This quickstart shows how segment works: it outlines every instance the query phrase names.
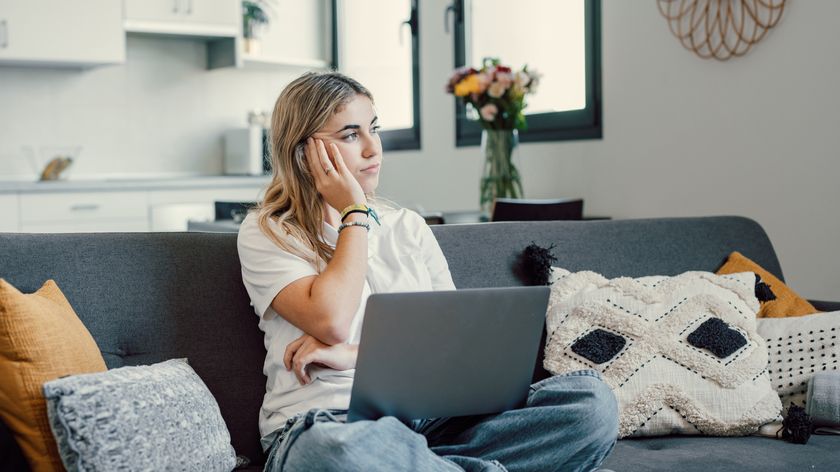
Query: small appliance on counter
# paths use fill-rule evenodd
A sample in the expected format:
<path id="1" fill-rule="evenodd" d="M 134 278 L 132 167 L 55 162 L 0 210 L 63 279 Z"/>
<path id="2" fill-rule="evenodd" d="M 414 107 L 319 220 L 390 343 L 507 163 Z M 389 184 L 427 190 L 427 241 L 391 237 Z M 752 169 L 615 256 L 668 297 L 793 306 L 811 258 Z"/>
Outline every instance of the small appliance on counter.
<path id="1" fill-rule="evenodd" d="M 267 136 L 267 131 L 261 127 L 250 127 L 244 128 L 230 129 L 224 133 L 224 173 L 228 175 L 264 175 L 270 173 L 270 165 Z"/>
<path id="2" fill-rule="evenodd" d="M 266 128 L 270 117 L 264 112 L 259 110 L 253 110 L 248 113 L 248 128 L 229 129 L 224 136 L 224 173 L 228 175 L 264 175 L 270 173 L 270 162 L 268 144 L 268 134 Z"/>

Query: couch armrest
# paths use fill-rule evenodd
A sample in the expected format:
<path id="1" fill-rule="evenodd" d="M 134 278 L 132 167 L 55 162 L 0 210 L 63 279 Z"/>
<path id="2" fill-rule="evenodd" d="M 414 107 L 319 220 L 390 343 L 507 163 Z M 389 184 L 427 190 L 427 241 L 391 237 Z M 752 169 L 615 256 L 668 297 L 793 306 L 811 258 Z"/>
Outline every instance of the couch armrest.
<path id="1" fill-rule="evenodd" d="M 809 300 L 810 303 L 817 309 L 821 311 L 827 312 L 832 311 L 840 311 L 840 302 L 834 301 Z"/>
<path id="2" fill-rule="evenodd" d="M 19 446 L 11 432 L 1 419 L 0 422 L 0 470 L 7 471 L 24 471 L 28 472 L 30 470 L 28 464 L 23 456 Z"/>

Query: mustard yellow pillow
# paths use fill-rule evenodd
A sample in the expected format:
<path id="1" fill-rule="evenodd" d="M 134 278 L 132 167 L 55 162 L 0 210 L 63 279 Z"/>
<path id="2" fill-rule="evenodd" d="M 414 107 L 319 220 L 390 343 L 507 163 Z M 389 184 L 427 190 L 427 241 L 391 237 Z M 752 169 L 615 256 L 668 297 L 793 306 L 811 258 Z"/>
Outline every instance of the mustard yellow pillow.
<path id="1" fill-rule="evenodd" d="M 760 276 L 762 282 L 768 285 L 775 296 L 774 300 L 763 302 L 757 316 L 759 318 L 793 317 L 807 315 L 819 312 L 808 301 L 797 294 L 776 277 L 742 254 L 736 251 L 731 253 L 725 263 L 717 270 L 717 274 L 729 274 L 741 272 L 753 272 Z"/>
<path id="2" fill-rule="evenodd" d="M 67 375 L 106 371 L 106 367 L 98 346 L 54 281 L 49 279 L 36 293 L 24 294 L 0 277 L 0 380 L 0 416 L 12 432 L 34 472 L 64 470 L 50 429 L 42 387 L 45 382 Z"/>

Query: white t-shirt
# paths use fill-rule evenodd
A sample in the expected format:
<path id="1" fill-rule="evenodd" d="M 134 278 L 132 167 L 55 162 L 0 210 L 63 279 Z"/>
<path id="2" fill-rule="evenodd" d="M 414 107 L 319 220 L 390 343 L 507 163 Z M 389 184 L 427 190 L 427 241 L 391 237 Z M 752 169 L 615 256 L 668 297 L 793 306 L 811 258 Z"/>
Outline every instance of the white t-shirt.
<path id="1" fill-rule="evenodd" d="M 348 409 L 355 369 L 341 371 L 313 366 L 308 369 L 312 382 L 304 386 L 300 385 L 294 373 L 286 370 L 283 364 L 283 357 L 286 346 L 302 335 L 302 331 L 278 315 L 271 306 L 273 299 L 287 285 L 301 278 L 318 274 L 316 267 L 302 258 L 283 250 L 260 230 L 256 213 L 251 213 L 244 220 L 239 230 L 238 245 L 243 281 L 259 319 L 259 327 L 265 333 L 264 342 L 267 353 L 263 370 L 267 378 L 266 390 L 259 418 L 260 433 L 264 436 L 283 426 L 289 417 L 313 408 Z M 371 218 L 368 239 L 368 268 L 359 306 L 351 325 L 349 343 L 358 344 L 367 297 L 372 293 L 389 292 L 448 290 L 455 289 L 445 258 L 431 230 L 420 215 L 408 209 L 388 210 L 380 215 L 381 227 Z M 338 238 L 336 229 L 324 222 L 324 240 L 334 248 Z M 283 230 L 276 233 L 291 240 Z"/>

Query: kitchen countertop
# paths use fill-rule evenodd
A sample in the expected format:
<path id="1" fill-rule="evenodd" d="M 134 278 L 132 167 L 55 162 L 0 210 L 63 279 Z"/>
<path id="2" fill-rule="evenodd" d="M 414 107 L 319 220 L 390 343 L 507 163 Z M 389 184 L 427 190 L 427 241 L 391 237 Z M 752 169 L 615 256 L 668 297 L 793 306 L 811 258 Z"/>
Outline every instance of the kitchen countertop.
<path id="1" fill-rule="evenodd" d="M 9 193 L 43 193 L 93 191 L 131 190 L 148 190 L 161 189 L 174 190 L 198 188 L 216 188 L 254 186 L 264 186 L 270 181 L 270 176 L 215 176 L 140 178 L 74 179 L 55 181 L 0 181 L 0 194 Z"/>

